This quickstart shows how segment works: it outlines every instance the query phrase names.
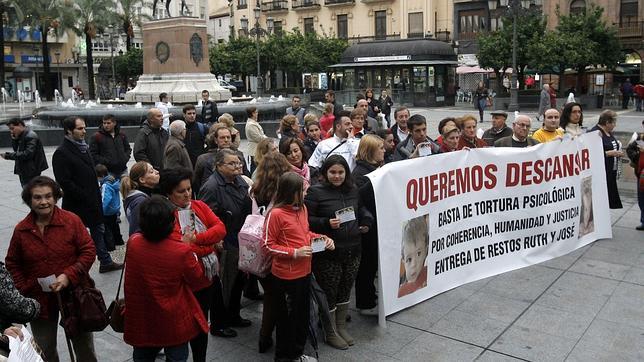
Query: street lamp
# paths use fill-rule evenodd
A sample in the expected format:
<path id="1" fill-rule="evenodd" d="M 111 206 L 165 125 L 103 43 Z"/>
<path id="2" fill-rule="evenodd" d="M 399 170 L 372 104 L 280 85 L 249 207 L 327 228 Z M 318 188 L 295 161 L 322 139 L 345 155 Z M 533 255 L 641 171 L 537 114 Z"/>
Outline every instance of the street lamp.
<path id="1" fill-rule="evenodd" d="M 38 69 L 39 61 L 39 48 L 37 45 L 33 45 L 33 48 L 32 48 L 35 53 L 34 57 L 35 63 L 35 85 L 32 90 L 33 91 L 37 90 L 39 87 Z"/>
<path id="2" fill-rule="evenodd" d="M 260 25 L 259 20 L 261 13 L 261 9 L 258 4 L 258 6 L 254 8 L 255 25 L 249 32 L 250 35 L 255 37 L 256 41 L 256 49 L 257 71 L 257 97 L 261 96 L 263 89 L 262 78 L 261 76 L 260 65 L 259 46 L 260 36 L 268 36 L 272 32 L 274 24 L 273 18 L 269 17 L 267 19 L 267 29 L 263 29 Z M 243 29 L 248 27 L 248 21 L 245 17 L 241 19 Z"/>
<path id="3" fill-rule="evenodd" d="M 114 53 L 122 35 L 118 33 L 118 27 L 109 24 L 108 28 L 108 32 L 103 36 L 108 36 L 110 41 L 110 53 L 111 65 L 112 79 L 113 87 L 112 87 L 114 94 L 114 99 L 118 99 L 118 90 L 115 75 Z M 119 51 L 119 54 L 122 54 L 122 51 Z M 114 40 L 116 39 L 116 45 Z"/>
<path id="4" fill-rule="evenodd" d="M 529 8 L 533 0 L 488 0 L 489 10 L 495 10 L 499 4 L 503 7 L 507 8 L 508 13 L 512 15 L 513 22 L 512 25 L 513 29 L 512 46 L 512 72 L 511 77 L 510 100 L 508 107 L 508 112 L 519 111 L 518 94 L 518 86 L 517 75 L 518 71 L 517 66 L 517 19 L 519 14 L 523 8 Z"/>
<path id="5" fill-rule="evenodd" d="M 57 87 L 60 93 L 62 90 L 62 76 L 60 70 L 60 60 L 61 52 L 57 50 L 54 54 L 56 58 L 57 69 L 58 77 L 58 83 Z"/>

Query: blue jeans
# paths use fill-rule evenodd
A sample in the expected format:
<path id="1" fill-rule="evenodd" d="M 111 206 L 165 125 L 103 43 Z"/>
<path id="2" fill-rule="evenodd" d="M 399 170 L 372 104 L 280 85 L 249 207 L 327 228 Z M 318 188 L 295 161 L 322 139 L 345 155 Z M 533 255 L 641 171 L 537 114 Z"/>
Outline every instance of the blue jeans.
<path id="1" fill-rule="evenodd" d="M 189 353 L 188 342 L 180 345 L 168 347 L 133 347 L 133 362 L 154 362 L 159 352 L 163 349 L 166 357 L 166 361 L 171 362 L 183 362 L 187 361 Z"/>
<path id="2" fill-rule="evenodd" d="M 108 265 L 113 262 L 111 257 L 107 249 L 105 241 L 105 226 L 103 223 L 92 226 L 89 227 L 91 236 L 94 242 L 96 250 L 97 257 L 101 265 Z"/>

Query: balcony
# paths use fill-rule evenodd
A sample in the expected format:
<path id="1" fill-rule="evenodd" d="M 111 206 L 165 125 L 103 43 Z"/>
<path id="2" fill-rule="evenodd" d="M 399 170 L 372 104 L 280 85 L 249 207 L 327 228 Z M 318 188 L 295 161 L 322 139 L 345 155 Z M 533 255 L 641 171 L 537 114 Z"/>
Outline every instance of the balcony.
<path id="1" fill-rule="evenodd" d="M 337 6 L 355 5 L 355 0 L 325 0 L 325 5 L 330 7 Z"/>
<path id="2" fill-rule="evenodd" d="M 247 9 L 248 7 L 248 5 L 246 1 L 239 1 L 237 5 L 237 8 L 238 10 L 243 9 Z"/>
<path id="3" fill-rule="evenodd" d="M 617 36 L 622 47 L 628 47 L 639 48 L 644 40 L 644 22 L 628 22 L 630 23 L 616 24 L 617 30 Z"/>
<path id="4" fill-rule="evenodd" d="M 261 7 L 263 11 L 272 13 L 283 12 L 288 12 L 289 9 L 288 0 L 273 0 L 275 1 L 263 2 Z"/>
<path id="5" fill-rule="evenodd" d="M 383 3 L 388 2 L 392 2 L 395 0 L 361 0 L 362 3 L 367 4 Z"/>
<path id="6" fill-rule="evenodd" d="M 383 40 L 397 40 L 401 38 L 400 34 L 386 34 L 388 35 L 380 36 L 382 35 L 374 36 L 366 36 L 350 37 L 347 39 L 350 45 L 356 43 L 360 43 L 376 41 Z"/>
<path id="7" fill-rule="evenodd" d="M 320 2 L 319 0 L 292 0 L 292 8 L 295 10 L 303 10 L 318 9 L 321 7 Z"/>

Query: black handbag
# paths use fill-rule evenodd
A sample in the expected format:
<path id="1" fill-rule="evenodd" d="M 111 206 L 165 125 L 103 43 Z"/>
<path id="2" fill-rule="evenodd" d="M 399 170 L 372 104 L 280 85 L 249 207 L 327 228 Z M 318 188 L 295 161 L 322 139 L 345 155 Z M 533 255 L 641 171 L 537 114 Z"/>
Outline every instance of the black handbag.
<path id="1" fill-rule="evenodd" d="M 119 297 L 125 269 L 125 261 L 127 254 L 127 248 L 126 250 L 126 254 L 124 258 L 124 266 L 121 272 L 119 283 L 117 291 L 116 297 L 111 303 L 107 310 L 107 316 L 109 319 L 109 324 L 114 332 L 120 333 L 124 333 L 125 315 L 124 317 L 125 305 L 125 299 Z"/>

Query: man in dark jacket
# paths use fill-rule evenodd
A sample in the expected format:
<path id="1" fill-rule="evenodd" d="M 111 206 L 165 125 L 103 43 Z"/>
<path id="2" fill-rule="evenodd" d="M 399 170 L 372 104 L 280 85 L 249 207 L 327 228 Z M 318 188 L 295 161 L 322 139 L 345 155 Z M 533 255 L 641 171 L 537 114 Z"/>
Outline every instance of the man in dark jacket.
<path id="1" fill-rule="evenodd" d="M 169 137 L 168 131 L 162 128 L 163 120 L 163 114 L 158 108 L 151 108 L 148 112 L 147 119 L 143 124 L 137 135 L 134 146 L 134 157 L 137 162 L 141 161 L 145 161 L 151 164 L 155 169 L 160 170 L 163 166 L 163 160 L 164 150 Z"/>
<path id="2" fill-rule="evenodd" d="M 525 115 L 518 115 L 513 124 L 513 131 L 512 135 L 502 138 L 494 142 L 494 147 L 510 147 L 523 148 L 533 146 L 539 144 L 539 142 L 533 138 L 528 136 L 531 124 L 531 118 Z"/>
<path id="3" fill-rule="evenodd" d="M 200 121 L 208 127 L 209 127 L 218 120 L 219 114 L 216 102 L 210 100 L 209 95 L 209 90 L 202 90 L 202 100 L 201 119 Z"/>
<path id="4" fill-rule="evenodd" d="M 6 152 L 0 155 L 0 157 L 9 160 L 15 160 L 14 170 L 14 174 L 19 175 L 19 179 L 22 187 L 33 178 L 40 175 L 42 171 L 46 170 L 48 166 L 45 155 L 43 146 L 36 133 L 26 127 L 24 121 L 19 119 L 13 119 L 7 123 L 9 128 L 12 140 L 12 145 L 14 152 Z"/>
<path id="5" fill-rule="evenodd" d="M 492 127 L 484 132 L 482 139 L 490 146 L 494 146 L 494 143 L 498 140 L 505 137 L 511 136 L 513 132 L 511 128 L 506 125 L 507 115 L 506 111 L 500 110 L 496 110 L 491 112 L 492 118 Z"/>
<path id="6" fill-rule="evenodd" d="M 410 117 L 407 123 L 409 131 L 409 135 L 407 139 L 398 144 L 394 153 L 394 160 L 397 161 L 426 155 L 430 155 L 440 153 L 440 146 L 427 136 L 427 131 L 426 120 L 424 116 L 417 114 L 411 117 Z"/>
<path id="7" fill-rule="evenodd" d="M 196 163 L 199 156 L 205 152 L 204 146 L 205 144 L 205 140 L 208 130 L 204 124 L 196 121 L 196 110 L 195 106 L 191 104 L 187 104 L 183 108 L 184 121 L 186 125 L 186 133 L 183 141 L 190 157 L 193 167 Z"/>
<path id="8" fill-rule="evenodd" d="M 86 128 L 85 121 L 79 117 L 71 116 L 63 119 L 63 128 L 66 134 L 63 142 L 54 153 L 52 160 L 53 170 L 56 180 L 60 185 L 64 194 L 62 202 L 62 208 L 72 212 L 79 216 L 86 227 L 88 227 L 96 248 L 96 253 L 100 263 L 99 273 L 103 273 L 124 268 L 122 264 L 114 262 L 107 250 L 104 238 L 105 230 L 102 211 L 102 200 L 92 157 L 89 151 L 89 145 L 85 142 Z"/>
<path id="9" fill-rule="evenodd" d="M 121 132 L 113 114 L 106 114 L 103 118 L 102 124 L 97 132 L 90 138 L 90 152 L 95 163 L 105 165 L 110 173 L 117 179 L 127 170 L 127 163 L 130 159 L 131 147 L 125 134 Z"/>

